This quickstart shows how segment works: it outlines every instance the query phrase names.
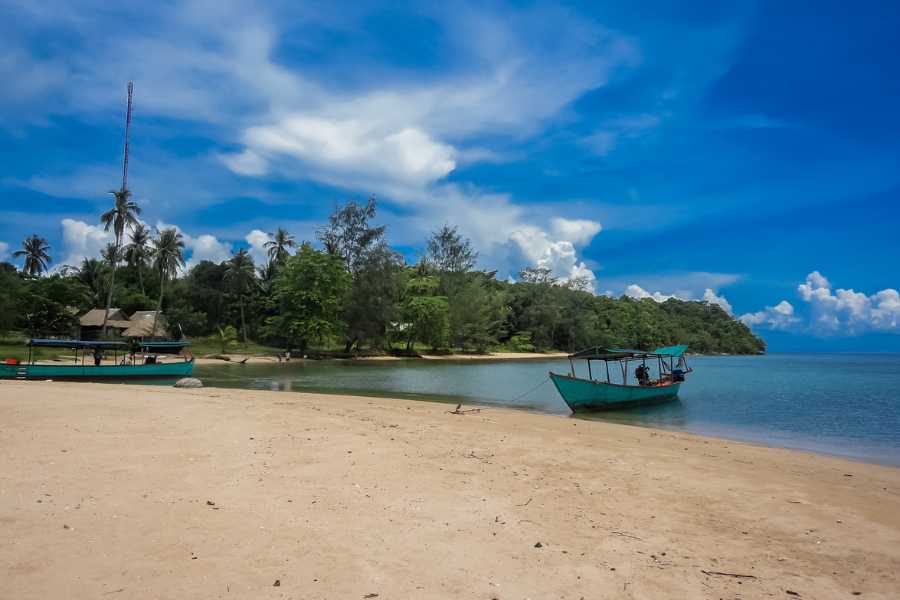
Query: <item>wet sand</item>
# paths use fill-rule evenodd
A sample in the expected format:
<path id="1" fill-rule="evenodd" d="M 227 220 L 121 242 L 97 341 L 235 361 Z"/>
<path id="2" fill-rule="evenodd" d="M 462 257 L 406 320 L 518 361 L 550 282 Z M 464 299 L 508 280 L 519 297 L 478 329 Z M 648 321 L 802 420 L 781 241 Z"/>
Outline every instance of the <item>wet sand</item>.
<path id="1" fill-rule="evenodd" d="M 7 381 L 0 384 L 0 598 L 572 598 L 897 598 L 900 587 L 900 469 L 685 434 L 492 408 L 452 415 L 448 405 L 400 400 L 222 389 L 180 390 L 165 387 Z"/>

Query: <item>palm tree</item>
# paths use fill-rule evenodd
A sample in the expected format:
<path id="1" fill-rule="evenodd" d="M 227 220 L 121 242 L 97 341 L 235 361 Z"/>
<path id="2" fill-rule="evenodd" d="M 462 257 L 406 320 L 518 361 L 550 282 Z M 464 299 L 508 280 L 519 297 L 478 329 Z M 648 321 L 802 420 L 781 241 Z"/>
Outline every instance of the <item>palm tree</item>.
<path id="1" fill-rule="evenodd" d="M 103 260 L 113 266 L 116 264 L 121 257 L 121 253 L 114 243 L 108 243 L 101 251 L 100 253 Z"/>
<path id="2" fill-rule="evenodd" d="M 282 228 L 278 228 L 274 234 L 270 234 L 274 238 L 263 245 L 267 249 L 269 260 L 277 264 L 282 264 L 290 254 L 288 249 L 297 247 L 294 236 Z"/>
<path id="3" fill-rule="evenodd" d="M 52 260 L 47 251 L 50 249 L 46 239 L 40 237 L 34 234 L 22 241 L 23 249 L 13 253 L 13 257 L 25 257 L 23 268 L 23 272 L 33 276 L 38 275 L 47 270 L 48 265 Z"/>
<path id="4" fill-rule="evenodd" d="M 145 288 L 143 280 L 143 271 L 149 259 L 149 251 L 148 244 L 150 240 L 150 233 L 147 227 L 141 223 L 137 223 L 133 228 L 130 234 L 130 242 L 125 248 L 124 259 L 129 266 L 137 269 L 139 277 L 140 288 L 142 295 L 145 295 Z"/>
<path id="5" fill-rule="evenodd" d="M 105 274 L 105 264 L 96 258 L 84 258 L 80 267 L 76 277 L 89 288 L 91 292 L 92 307 L 103 300 L 103 281 Z"/>
<path id="6" fill-rule="evenodd" d="M 248 341 L 244 308 L 244 297 L 255 277 L 255 271 L 252 259 L 249 255 L 246 249 L 239 249 L 226 264 L 226 268 L 224 277 L 226 282 L 230 283 L 234 291 L 238 296 L 239 300 L 242 332 L 242 335 L 245 345 Z"/>
<path id="7" fill-rule="evenodd" d="M 182 235 L 174 228 L 160 230 L 157 238 L 152 241 L 152 256 L 155 268 L 158 272 L 160 277 L 160 293 L 156 311 L 154 318 L 150 337 L 154 337 L 156 332 L 158 317 L 161 311 L 164 292 L 164 285 L 166 280 L 175 276 L 178 266 L 185 266 L 184 253 L 185 244 Z"/>
<path id="8" fill-rule="evenodd" d="M 104 317 L 101 335 L 106 336 L 107 322 L 112 301 L 119 251 L 126 226 L 133 227 L 139 223 L 137 217 L 142 211 L 135 201 L 130 200 L 131 192 L 125 188 L 123 183 L 121 190 L 109 192 L 115 197 L 113 208 L 102 214 L 100 219 L 106 231 L 113 229 L 115 236 L 115 250 L 112 266 L 109 289 L 107 295 L 106 309 Z"/>

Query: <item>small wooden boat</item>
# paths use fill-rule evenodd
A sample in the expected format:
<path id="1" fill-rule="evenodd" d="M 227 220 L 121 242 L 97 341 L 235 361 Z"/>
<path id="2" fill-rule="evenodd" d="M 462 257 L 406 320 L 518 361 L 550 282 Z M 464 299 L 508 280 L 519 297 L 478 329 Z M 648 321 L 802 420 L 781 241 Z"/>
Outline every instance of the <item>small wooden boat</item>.
<path id="1" fill-rule="evenodd" d="M 569 374 L 558 374 L 550 371 L 549 376 L 562 398 L 573 412 L 607 410 L 672 399 L 677 396 L 686 374 L 692 371 L 687 365 L 684 354 L 688 346 L 680 345 L 658 348 L 652 352 L 624 349 L 591 348 L 577 352 L 569 356 L 571 370 Z M 587 364 L 588 379 L 576 377 L 574 360 L 585 360 Z M 599 373 L 604 379 L 594 379 L 592 361 L 603 362 L 606 371 Z M 637 362 L 634 384 L 629 384 L 629 365 Z M 657 379 L 650 379 L 654 362 L 657 369 Z M 610 371 L 610 362 L 618 367 Z"/>
<path id="2" fill-rule="evenodd" d="M 9 359 L 0 364 L 0 379 L 44 379 L 67 380 L 179 378 L 191 375 L 194 364 L 193 357 L 184 349 L 190 344 L 185 341 L 162 340 L 130 343 L 115 341 L 94 341 L 47 339 L 31 339 L 26 343 L 29 349 L 29 358 L 24 362 Z M 74 350 L 74 358 L 72 363 L 54 362 L 35 362 L 33 349 L 42 347 L 69 349 Z M 179 351 L 180 356 L 163 359 L 162 355 Z M 103 357 L 112 355 L 112 362 L 103 363 Z"/>

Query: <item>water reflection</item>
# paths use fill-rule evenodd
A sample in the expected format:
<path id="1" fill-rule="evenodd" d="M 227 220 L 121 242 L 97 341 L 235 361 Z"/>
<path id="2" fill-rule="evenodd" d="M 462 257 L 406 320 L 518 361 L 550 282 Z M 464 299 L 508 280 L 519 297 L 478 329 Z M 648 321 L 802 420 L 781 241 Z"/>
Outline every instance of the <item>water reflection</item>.
<path id="1" fill-rule="evenodd" d="M 900 355 L 828 355 L 778 354 L 763 356 L 691 357 L 693 372 L 678 398 L 666 403 L 600 413 L 579 414 L 573 418 L 668 428 L 763 443 L 801 448 L 900 464 L 900 373 Z M 547 378 L 548 371 L 568 372 L 568 360 L 526 361 L 330 361 L 264 365 L 199 365 L 194 372 L 208 386 L 363 395 L 506 407 L 568 416 L 569 411 Z"/>

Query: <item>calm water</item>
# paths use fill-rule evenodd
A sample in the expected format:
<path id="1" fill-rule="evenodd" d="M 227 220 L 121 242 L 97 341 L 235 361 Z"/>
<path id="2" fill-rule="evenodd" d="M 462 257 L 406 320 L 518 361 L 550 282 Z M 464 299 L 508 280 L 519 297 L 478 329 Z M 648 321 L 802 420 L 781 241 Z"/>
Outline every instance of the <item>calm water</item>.
<path id="1" fill-rule="evenodd" d="M 695 370 L 681 390 L 680 399 L 665 404 L 574 418 L 588 418 L 693 432 L 765 444 L 823 452 L 875 462 L 900 465 L 900 354 L 772 354 L 764 356 L 695 357 L 690 361 Z M 503 406 L 556 414 L 570 413 L 548 380 L 541 384 L 549 370 L 568 372 L 567 360 L 531 361 L 456 361 L 452 362 L 400 361 L 371 362 L 331 361 L 277 365 L 228 365 L 198 366 L 194 373 L 209 386 L 294 391 L 336 392 Z"/>

